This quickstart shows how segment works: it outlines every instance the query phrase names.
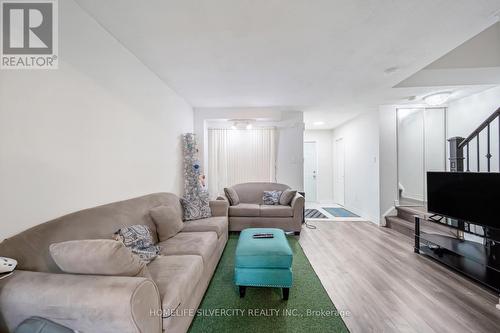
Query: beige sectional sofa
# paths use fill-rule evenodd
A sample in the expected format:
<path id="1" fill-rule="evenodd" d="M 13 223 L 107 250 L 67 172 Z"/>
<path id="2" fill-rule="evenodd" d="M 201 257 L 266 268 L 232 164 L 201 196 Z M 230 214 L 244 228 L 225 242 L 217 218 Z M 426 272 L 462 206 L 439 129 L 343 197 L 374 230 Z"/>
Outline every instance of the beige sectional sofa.
<path id="1" fill-rule="evenodd" d="M 223 201 L 210 202 L 213 217 L 207 219 L 185 222 L 181 232 L 160 243 L 162 254 L 147 265 L 151 278 L 134 277 L 64 274 L 49 255 L 49 244 L 71 240 L 94 239 L 108 239 L 120 228 L 136 224 L 146 225 L 155 233 L 155 225 L 149 214 L 149 209 L 162 205 L 173 206 L 178 214 L 182 214 L 179 198 L 171 193 L 157 193 L 76 212 L 34 227 L 0 243 L 0 256 L 12 257 L 18 261 L 18 268 L 12 276 L 0 280 L 0 332 L 12 332 L 19 323 L 31 316 L 40 316 L 83 332 L 117 332 L 121 333 L 132 332 L 150 333 L 165 332 L 184 332 L 188 329 L 194 314 L 207 288 L 227 241 L 228 236 L 227 203 Z"/>
<path id="2" fill-rule="evenodd" d="M 291 231 L 297 234 L 300 233 L 304 214 L 304 197 L 298 193 L 294 197 L 289 205 L 263 205 L 263 195 L 264 191 L 283 191 L 291 188 L 285 184 L 261 182 L 251 182 L 234 185 L 230 187 L 236 191 L 240 204 L 229 206 L 229 231 L 240 231 L 247 228 L 279 228 L 287 231 Z"/>

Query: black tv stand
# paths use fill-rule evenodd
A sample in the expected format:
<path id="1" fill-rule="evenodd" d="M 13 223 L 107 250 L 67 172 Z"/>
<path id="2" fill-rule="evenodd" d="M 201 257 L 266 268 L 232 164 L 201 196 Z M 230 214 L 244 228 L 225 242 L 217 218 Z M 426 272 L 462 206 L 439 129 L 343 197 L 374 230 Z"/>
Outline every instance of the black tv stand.
<path id="1" fill-rule="evenodd" d="M 447 235 L 422 232 L 420 226 L 421 222 L 421 217 L 415 216 L 415 243 L 414 250 L 415 252 L 429 257 L 464 275 L 480 284 L 497 293 L 500 293 L 500 230 L 485 226 L 478 225 L 442 216 L 433 215 L 425 220 L 426 221 L 446 226 L 450 228 L 458 230 L 463 237 L 454 237 Z"/>

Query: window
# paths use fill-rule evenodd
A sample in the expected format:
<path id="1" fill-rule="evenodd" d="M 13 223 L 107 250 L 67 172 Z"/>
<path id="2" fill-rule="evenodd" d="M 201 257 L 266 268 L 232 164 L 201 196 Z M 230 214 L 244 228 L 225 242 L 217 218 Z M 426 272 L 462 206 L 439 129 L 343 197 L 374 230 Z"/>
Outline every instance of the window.
<path id="1" fill-rule="evenodd" d="M 212 196 L 216 196 L 223 193 L 223 188 L 245 182 L 256 182 L 260 181 L 271 182 L 275 181 L 276 149 L 276 132 L 274 128 L 259 128 L 255 129 L 208 129 L 208 183 L 209 191 Z"/>

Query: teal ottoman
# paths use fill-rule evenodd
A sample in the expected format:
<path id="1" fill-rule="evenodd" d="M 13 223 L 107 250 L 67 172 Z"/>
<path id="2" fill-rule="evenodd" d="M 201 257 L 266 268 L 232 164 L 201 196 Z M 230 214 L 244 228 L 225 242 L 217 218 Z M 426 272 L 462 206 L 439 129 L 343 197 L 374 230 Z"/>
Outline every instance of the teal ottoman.
<path id="1" fill-rule="evenodd" d="M 272 228 L 251 228 L 241 231 L 236 250 L 234 280 L 235 284 L 239 287 L 240 297 L 244 297 L 247 286 L 258 287 L 275 287 L 282 288 L 283 292 L 283 299 L 287 300 L 289 295 L 289 288 L 291 288 L 293 280 L 291 267 L 293 258 L 293 254 L 283 230 Z M 274 235 L 274 238 L 268 238 L 256 239 L 252 236 L 258 233 L 269 233 Z"/>

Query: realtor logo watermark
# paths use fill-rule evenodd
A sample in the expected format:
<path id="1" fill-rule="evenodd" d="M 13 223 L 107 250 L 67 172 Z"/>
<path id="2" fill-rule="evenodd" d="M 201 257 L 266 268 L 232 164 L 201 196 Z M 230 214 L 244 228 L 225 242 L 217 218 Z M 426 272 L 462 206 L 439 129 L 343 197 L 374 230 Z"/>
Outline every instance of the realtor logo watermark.
<path id="1" fill-rule="evenodd" d="M 28 1 L 0 0 L 1 36 L 0 69 L 58 69 L 58 21 L 57 0 L 32 0 Z"/>

